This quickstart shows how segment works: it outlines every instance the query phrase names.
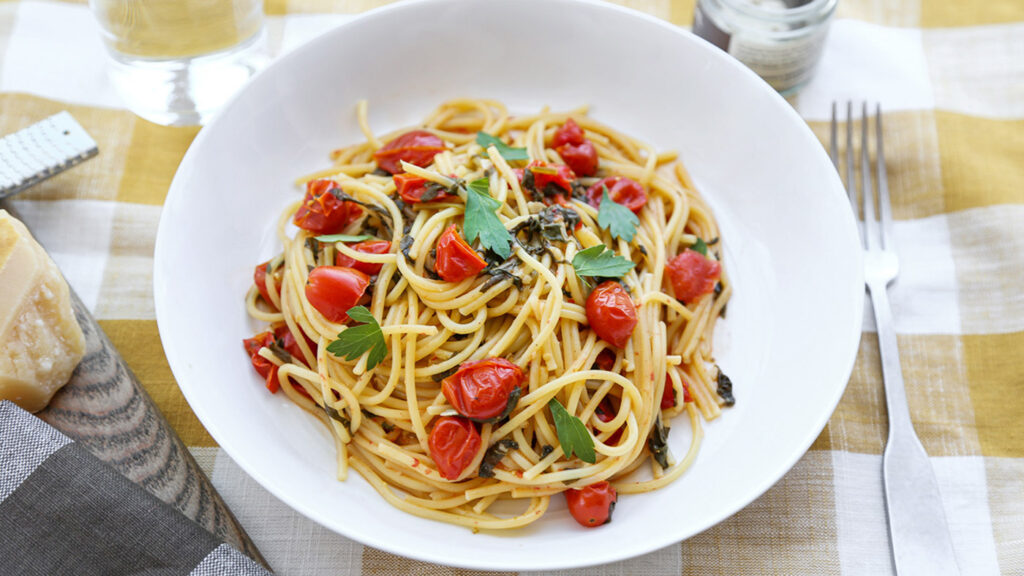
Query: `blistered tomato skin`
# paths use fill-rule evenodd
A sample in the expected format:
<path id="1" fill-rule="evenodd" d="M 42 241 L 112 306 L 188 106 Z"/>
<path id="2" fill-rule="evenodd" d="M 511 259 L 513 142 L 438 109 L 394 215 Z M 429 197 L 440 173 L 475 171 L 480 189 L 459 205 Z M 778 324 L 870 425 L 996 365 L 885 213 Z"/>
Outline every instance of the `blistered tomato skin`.
<path id="1" fill-rule="evenodd" d="M 263 300 L 268 306 L 276 311 L 277 309 L 272 302 L 266 282 L 267 271 L 269 263 L 269 261 L 261 264 L 254 269 L 254 283 Z"/>
<path id="2" fill-rule="evenodd" d="M 474 424 L 465 417 L 447 416 L 438 419 L 431 430 L 428 440 L 428 445 L 431 456 L 442 477 L 448 480 L 454 480 L 458 478 L 474 459 L 482 444 L 482 439 Z"/>
<path id="3" fill-rule="evenodd" d="M 403 134 L 392 140 L 374 153 L 374 157 L 381 169 L 391 174 L 397 174 L 405 172 L 401 165 L 402 161 L 422 167 L 427 166 L 432 163 L 435 155 L 445 150 L 444 142 L 437 136 L 430 132 L 423 130 L 415 130 Z"/>
<path id="4" fill-rule="evenodd" d="M 394 174 L 393 179 L 398 193 L 404 202 L 408 204 L 414 204 L 426 202 L 442 201 L 454 197 L 443 190 L 438 191 L 434 197 L 427 200 L 423 199 L 430 183 L 424 178 L 412 175 L 408 173 Z"/>
<path id="5" fill-rule="evenodd" d="M 583 132 L 573 119 L 569 118 L 554 134 L 552 145 L 566 164 L 579 176 L 591 176 L 596 173 L 598 165 L 598 155 L 594 144 L 586 139 Z"/>
<path id="6" fill-rule="evenodd" d="M 597 286 L 591 293 L 586 302 L 586 315 L 591 328 L 605 341 L 619 348 L 624 348 L 628 340 L 631 336 L 637 323 L 636 309 L 629 295 L 618 282 L 608 280 Z"/>
<path id="7" fill-rule="evenodd" d="M 545 194 L 550 184 L 568 194 L 572 194 L 572 183 L 577 178 L 571 167 L 561 164 L 550 164 L 545 162 L 533 161 L 526 166 L 533 178 L 533 188 L 539 193 Z"/>
<path id="8" fill-rule="evenodd" d="M 677 299 L 683 302 L 688 303 L 701 296 L 712 292 L 721 275 L 721 266 L 719 262 L 708 258 L 696 251 L 688 249 L 666 263 L 666 272 Z"/>
<path id="9" fill-rule="evenodd" d="M 278 367 L 272 362 L 262 357 L 258 353 L 261 348 L 268 346 L 274 342 L 274 334 L 269 331 L 265 331 L 242 341 L 246 352 L 250 357 L 252 365 L 257 372 L 266 382 L 266 387 L 272 393 L 276 393 L 279 387 L 277 375 Z"/>
<path id="10" fill-rule="evenodd" d="M 588 201 L 592 206 L 599 207 L 603 196 L 604 189 L 607 188 L 609 196 L 613 201 L 626 207 L 635 213 L 639 213 L 648 200 L 647 194 L 642 185 L 630 178 L 615 176 L 605 178 L 588 188 L 586 194 Z"/>
<path id="11" fill-rule="evenodd" d="M 438 275 L 447 282 L 458 282 L 477 275 L 487 266 L 486 261 L 469 246 L 458 232 L 456 227 L 453 223 L 441 236 L 437 243 L 435 268 Z"/>
<path id="12" fill-rule="evenodd" d="M 565 492 L 566 498 L 570 513 L 580 525 L 590 528 L 600 526 L 611 521 L 612 513 L 617 500 L 617 492 L 606 480 L 585 487 L 579 490 L 571 489 Z"/>
<path id="13" fill-rule="evenodd" d="M 371 276 L 379 273 L 383 265 L 379 263 L 361 262 L 354 259 L 339 252 L 335 253 L 335 265 L 343 267 L 353 268 Z M 391 242 L 383 240 L 367 240 L 353 244 L 346 244 L 355 251 L 361 253 L 378 255 L 387 254 L 390 250 Z"/>
<path id="14" fill-rule="evenodd" d="M 512 391 L 520 386 L 526 376 L 520 367 L 503 358 L 489 358 L 482 360 L 463 363 L 456 373 L 443 380 L 442 385 L 443 394 L 456 411 L 465 416 L 478 421 L 483 421 L 498 417 L 506 410 Z"/>
<path id="15" fill-rule="evenodd" d="M 329 234 L 338 233 L 361 216 L 363 212 L 362 208 L 353 202 L 339 200 L 331 191 L 340 188 L 335 181 L 327 179 L 319 179 L 307 182 L 307 190 L 302 204 L 296 212 L 293 218 L 293 223 L 298 227 L 319 234 Z"/>
<path id="16" fill-rule="evenodd" d="M 305 288 L 305 295 L 310 304 L 330 322 L 343 323 L 349 321 L 348 310 L 356 305 L 370 283 L 370 278 L 364 273 L 353 268 L 334 266 L 317 266 L 309 274 Z"/>

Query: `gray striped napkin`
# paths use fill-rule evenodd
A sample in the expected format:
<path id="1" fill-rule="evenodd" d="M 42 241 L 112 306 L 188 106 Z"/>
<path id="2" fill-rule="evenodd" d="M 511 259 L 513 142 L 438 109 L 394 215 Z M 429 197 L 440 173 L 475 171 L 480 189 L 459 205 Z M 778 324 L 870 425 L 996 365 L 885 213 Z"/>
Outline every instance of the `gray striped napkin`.
<path id="1" fill-rule="evenodd" d="M 267 576 L 271 573 L 123 476 L 68 437 L 9 401 L 0 402 L 0 565 L 4 576 L 40 575 L 113 576 L 123 575 L 154 576 Z"/>

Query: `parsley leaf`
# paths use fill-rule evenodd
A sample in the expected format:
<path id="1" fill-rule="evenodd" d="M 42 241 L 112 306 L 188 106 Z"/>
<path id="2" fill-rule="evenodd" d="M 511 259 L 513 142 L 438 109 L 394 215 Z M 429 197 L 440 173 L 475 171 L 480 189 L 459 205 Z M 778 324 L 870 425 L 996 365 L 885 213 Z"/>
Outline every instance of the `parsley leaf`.
<path id="1" fill-rule="evenodd" d="M 321 242 L 327 243 L 342 242 L 359 242 L 372 239 L 375 237 L 374 236 L 368 235 L 358 235 L 336 234 L 324 235 L 316 236 L 315 239 Z"/>
<path id="2" fill-rule="evenodd" d="M 553 398 L 547 403 L 555 424 L 558 440 L 567 459 L 574 453 L 583 461 L 592 464 L 596 462 L 593 437 L 589 433 L 586 427 L 579 418 L 568 413 L 557 399 Z"/>
<path id="3" fill-rule="evenodd" d="M 328 352 L 351 361 L 356 359 L 368 351 L 367 368 L 371 370 L 381 363 L 388 353 L 387 345 L 381 327 L 369 310 L 363 306 L 355 306 L 346 311 L 353 321 L 362 323 L 361 325 L 349 327 L 338 334 L 338 338 L 330 343 L 327 348 Z"/>
<path id="4" fill-rule="evenodd" d="M 603 185 L 603 192 L 598 217 L 598 225 L 603 229 L 608 229 L 613 238 L 621 238 L 628 242 L 632 241 L 636 233 L 639 222 L 638 217 L 628 208 L 615 202 L 610 198 L 607 186 Z"/>
<path id="5" fill-rule="evenodd" d="M 601 244 L 576 253 L 573 258 L 572 265 L 578 275 L 582 277 L 590 276 L 591 277 L 620 278 L 635 266 L 633 262 L 616 254 Z"/>
<path id="6" fill-rule="evenodd" d="M 499 139 L 483 131 L 479 131 L 476 138 L 476 142 L 486 150 L 491 145 L 495 146 L 500 155 L 506 160 L 510 161 L 521 160 L 529 160 L 526 148 L 517 148 L 509 146 Z"/>
<path id="7" fill-rule="evenodd" d="M 470 183 L 467 188 L 465 212 L 464 217 L 464 231 L 467 242 L 473 242 L 479 237 L 481 246 L 492 251 L 503 259 L 507 259 L 511 254 L 511 236 L 495 212 L 500 208 L 501 204 L 489 194 L 489 178 L 480 178 Z"/>
<path id="8" fill-rule="evenodd" d="M 708 253 L 708 249 L 706 243 L 702 239 L 698 237 L 696 242 L 689 248 L 707 257 Z"/>

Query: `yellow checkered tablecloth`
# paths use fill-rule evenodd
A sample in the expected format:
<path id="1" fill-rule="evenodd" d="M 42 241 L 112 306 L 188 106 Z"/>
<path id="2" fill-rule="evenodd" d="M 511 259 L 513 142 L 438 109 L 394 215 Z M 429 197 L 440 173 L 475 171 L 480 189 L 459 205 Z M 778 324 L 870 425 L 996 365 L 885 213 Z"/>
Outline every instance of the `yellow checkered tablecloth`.
<path id="1" fill-rule="evenodd" d="M 832 100 L 878 100 L 887 111 L 886 150 L 903 272 L 892 294 L 911 413 L 939 479 L 957 553 L 964 574 L 1024 574 L 1024 365 L 1016 355 L 1024 344 L 1024 146 L 1024 3 L 1020 0 L 841 0 L 818 76 L 792 103 L 820 137 L 826 139 L 828 107 Z M 61 110 L 69 110 L 98 142 L 100 156 L 19 196 L 15 206 L 51 254 L 279 574 L 465 574 L 469 571 L 425 564 L 367 548 L 336 535 L 299 516 L 262 489 L 221 452 L 185 403 L 166 363 L 157 331 L 152 300 L 153 245 L 160 209 L 175 169 L 199 129 L 159 127 L 126 111 L 104 75 L 105 55 L 85 2 L 0 1 L 0 134 L 10 133 Z M 834 416 L 806 456 L 771 490 L 732 518 L 687 541 L 627 562 L 565 574 L 892 574 L 880 473 L 886 423 L 876 335 L 867 321 L 851 382 Z M 267 0 L 268 29 L 271 48 L 277 55 L 385 0 Z M 621 3 L 687 27 L 692 21 L 693 1 L 625 0 Z"/>

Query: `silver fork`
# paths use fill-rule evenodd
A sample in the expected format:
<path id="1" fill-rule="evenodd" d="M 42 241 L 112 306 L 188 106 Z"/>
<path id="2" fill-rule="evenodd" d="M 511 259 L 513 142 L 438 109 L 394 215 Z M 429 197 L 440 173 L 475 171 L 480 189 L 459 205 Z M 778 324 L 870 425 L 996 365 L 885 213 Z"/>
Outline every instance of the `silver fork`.
<path id="1" fill-rule="evenodd" d="M 868 107 L 865 102 L 862 107 L 860 149 L 860 195 L 862 205 L 861 236 L 864 248 L 866 285 L 873 307 L 877 330 L 889 423 L 887 443 L 883 455 L 883 479 L 894 566 L 899 576 L 922 575 L 960 575 L 936 478 L 928 457 L 914 429 L 908 407 L 899 356 L 897 339 L 887 289 L 899 273 L 899 263 L 893 240 L 891 209 L 883 149 L 881 106 L 876 106 L 876 172 L 879 218 L 876 219 L 875 199 L 869 151 Z M 853 140 L 853 105 L 848 101 L 846 123 L 846 185 L 854 215 L 859 215 Z M 836 106 L 833 102 L 831 124 L 830 155 L 835 168 L 840 171 Z"/>

